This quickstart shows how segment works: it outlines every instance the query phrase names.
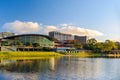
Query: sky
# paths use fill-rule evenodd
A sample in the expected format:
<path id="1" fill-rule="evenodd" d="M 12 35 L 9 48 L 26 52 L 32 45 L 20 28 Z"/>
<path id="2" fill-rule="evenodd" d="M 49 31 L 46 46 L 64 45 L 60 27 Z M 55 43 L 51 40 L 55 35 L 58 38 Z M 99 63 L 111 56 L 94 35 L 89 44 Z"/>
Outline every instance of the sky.
<path id="1" fill-rule="evenodd" d="M 108 39 L 116 41 L 120 41 L 120 0 L 0 0 L 0 32 L 9 31 L 9 32 L 13 32 L 17 34 L 34 33 L 44 34 L 48 34 L 49 31 L 57 31 L 70 34 L 84 36 L 88 36 L 91 38 L 95 38 L 100 41 L 103 41 Z"/>

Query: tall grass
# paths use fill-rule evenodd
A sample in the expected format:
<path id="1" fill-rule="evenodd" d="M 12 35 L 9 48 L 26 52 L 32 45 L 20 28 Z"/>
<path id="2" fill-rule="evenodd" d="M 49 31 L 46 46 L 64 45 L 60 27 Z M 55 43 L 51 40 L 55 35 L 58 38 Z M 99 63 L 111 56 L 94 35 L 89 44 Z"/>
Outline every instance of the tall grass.
<path id="1" fill-rule="evenodd" d="M 43 57 L 56 56 L 61 56 L 63 55 L 55 52 L 0 52 L 0 57 Z"/>
<path id="2" fill-rule="evenodd" d="M 21 52 L 17 51 L 19 52 L 0 52 L 0 57 L 49 57 L 62 56 L 72 56 L 85 57 L 101 57 L 102 55 L 98 53 L 89 53 L 85 52 L 73 53 L 62 53 L 62 54 L 54 52 Z"/>
<path id="3" fill-rule="evenodd" d="M 77 53 L 66 53 L 66 55 L 76 56 L 81 57 L 101 57 L 103 55 L 99 53 L 95 53 L 85 52 L 79 52 Z"/>

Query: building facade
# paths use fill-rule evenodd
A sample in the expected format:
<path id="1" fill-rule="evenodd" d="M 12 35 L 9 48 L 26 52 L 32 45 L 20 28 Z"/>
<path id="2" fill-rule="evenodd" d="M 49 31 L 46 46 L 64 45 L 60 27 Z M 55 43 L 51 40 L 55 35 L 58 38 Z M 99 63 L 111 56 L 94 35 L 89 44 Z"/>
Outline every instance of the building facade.
<path id="1" fill-rule="evenodd" d="M 54 31 L 50 32 L 49 31 L 49 36 L 56 39 L 60 41 L 67 40 L 73 40 L 73 38 L 71 34 L 65 34 L 60 32 Z"/>
<path id="2" fill-rule="evenodd" d="M 71 34 L 66 34 L 55 31 L 51 31 L 53 32 L 49 32 L 49 36 L 57 40 L 55 42 L 55 47 L 74 47 L 75 44 L 79 42 L 82 44 L 80 45 L 83 45 L 87 43 L 87 36 L 82 36 L 74 35 L 74 36 Z"/>
<path id="3" fill-rule="evenodd" d="M 9 45 L 7 46 L 11 45 L 10 46 L 14 45 L 18 45 L 18 42 L 23 44 L 20 46 L 24 46 L 28 43 L 30 43 L 32 45 L 36 43 L 39 44 L 40 47 L 54 47 L 54 43 L 53 39 L 48 36 L 44 35 L 36 34 L 25 34 L 21 35 L 17 35 L 3 38 L 4 42 L 7 42 L 2 45 Z"/>
<path id="4" fill-rule="evenodd" d="M 83 45 L 87 43 L 87 36 L 79 36 L 75 35 L 74 37 L 74 41 L 75 40 L 79 42 Z"/>

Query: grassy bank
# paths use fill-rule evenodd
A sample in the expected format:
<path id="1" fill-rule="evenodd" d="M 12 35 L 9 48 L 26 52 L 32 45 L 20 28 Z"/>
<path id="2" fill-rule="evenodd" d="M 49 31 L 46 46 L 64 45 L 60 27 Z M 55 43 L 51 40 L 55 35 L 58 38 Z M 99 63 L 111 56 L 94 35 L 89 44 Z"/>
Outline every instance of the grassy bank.
<path id="1" fill-rule="evenodd" d="M 90 53 L 84 52 L 81 52 L 77 53 L 66 53 L 66 55 L 69 55 L 81 57 L 102 57 L 102 54 L 98 53 Z"/>
<path id="2" fill-rule="evenodd" d="M 0 57 L 48 57 L 57 56 L 61 56 L 63 55 L 55 52 L 0 52 Z"/>
<path id="3" fill-rule="evenodd" d="M 102 55 L 98 53 L 89 53 L 85 52 L 73 53 L 64 53 L 60 54 L 62 53 L 50 52 L 0 52 L 0 57 L 49 57 L 62 56 L 72 56 L 85 57 L 102 57 Z"/>

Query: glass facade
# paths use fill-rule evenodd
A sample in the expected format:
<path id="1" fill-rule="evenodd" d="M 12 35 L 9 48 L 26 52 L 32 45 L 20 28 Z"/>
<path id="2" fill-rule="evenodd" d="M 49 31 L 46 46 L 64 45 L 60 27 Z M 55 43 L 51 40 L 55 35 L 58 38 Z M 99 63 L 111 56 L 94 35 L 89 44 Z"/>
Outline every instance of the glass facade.
<path id="1" fill-rule="evenodd" d="M 42 47 L 54 47 L 54 42 L 48 38 L 44 36 L 38 35 L 17 35 L 19 36 L 15 36 L 11 38 L 7 38 L 9 44 L 17 44 L 17 42 L 21 42 L 23 46 L 27 44 L 25 43 L 31 43 L 32 44 L 37 43 Z"/>

